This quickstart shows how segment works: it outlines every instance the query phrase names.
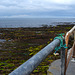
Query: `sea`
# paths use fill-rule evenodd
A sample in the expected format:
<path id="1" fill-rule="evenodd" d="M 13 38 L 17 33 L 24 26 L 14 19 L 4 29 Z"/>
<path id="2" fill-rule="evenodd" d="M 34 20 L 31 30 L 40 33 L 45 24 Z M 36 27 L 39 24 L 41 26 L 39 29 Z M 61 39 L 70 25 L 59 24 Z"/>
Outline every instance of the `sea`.
<path id="1" fill-rule="evenodd" d="M 48 26 L 52 25 L 53 26 L 60 25 L 71 24 L 75 24 L 75 18 L 0 18 L 0 28 L 12 28 L 25 27 L 40 27 L 44 25 L 48 25 Z"/>

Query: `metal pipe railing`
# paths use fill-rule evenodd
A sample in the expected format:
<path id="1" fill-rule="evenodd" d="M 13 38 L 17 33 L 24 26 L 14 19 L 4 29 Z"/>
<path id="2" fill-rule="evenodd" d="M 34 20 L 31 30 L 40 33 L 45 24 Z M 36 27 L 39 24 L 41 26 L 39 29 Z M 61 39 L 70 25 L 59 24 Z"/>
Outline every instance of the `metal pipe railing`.
<path id="1" fill-rule="evenodd" d="M 66 72 L 69 62 L 73 49 L 72 47 L 71 52 L 67 60 L 67 57 L 68 49 L 66 49 L 65 54 L 65 68 L 64 75 L 66 75 Z M 68 44 L 69 38 L 74 31 L 75 29 L 75 25 L 71 30 L 66 33 L 65 39 L 66 47 L 68 47 Z M 75 39 L 75 36 L 74 37 Z"/>
<path id="2" fill-rule="evenodd" d="M 64 71 L 65 65 L 65 48 L 63 46 L 61 49 L 61 75 L 64 75 Z"/>
<path id="3" fill-rule="evenodd" d="M 29 75 L 41 62 L 54 50 L 56 46 L 58 46 L 60 44 L 60 40 L 59 39 L 55 39 L 54 41 L 49 44 L 35 55 L 32 57 L 27 61 L 16 69 L 17 70 L 12 71 L 9 75 Z"/>

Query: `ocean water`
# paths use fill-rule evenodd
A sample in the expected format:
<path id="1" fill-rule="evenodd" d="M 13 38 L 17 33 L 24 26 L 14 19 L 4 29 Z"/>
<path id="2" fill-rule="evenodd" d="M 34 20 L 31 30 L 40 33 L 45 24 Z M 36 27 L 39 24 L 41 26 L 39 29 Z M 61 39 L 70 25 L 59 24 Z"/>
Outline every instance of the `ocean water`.
<path id="1" fill-rule="evenodd" d="M 43 25 L 55 25 L 62 24 L 60 25 L 64 24 L 69 23 L 67 24 L 72 23 L 74 23 L 75 25 L 75 18 L 0 18 L 0 28 L 11 28 L 24 27 L 41 27 Z"/>

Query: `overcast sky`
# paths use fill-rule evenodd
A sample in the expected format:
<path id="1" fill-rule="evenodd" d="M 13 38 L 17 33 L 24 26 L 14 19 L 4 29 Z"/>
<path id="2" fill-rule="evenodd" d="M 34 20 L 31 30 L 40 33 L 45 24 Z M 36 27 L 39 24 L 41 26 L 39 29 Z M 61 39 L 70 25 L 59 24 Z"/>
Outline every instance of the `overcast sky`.
<path id="1" fill-rule="evenodd" d="M 19 17 L 23 18 L 21 17 L 25 18 L 29 17 L 27 18 L 32 17 L 75 17 L 75 0 L 0 0 L 0 18 L 4 17 L 13 18 L 21 18 Z"/>

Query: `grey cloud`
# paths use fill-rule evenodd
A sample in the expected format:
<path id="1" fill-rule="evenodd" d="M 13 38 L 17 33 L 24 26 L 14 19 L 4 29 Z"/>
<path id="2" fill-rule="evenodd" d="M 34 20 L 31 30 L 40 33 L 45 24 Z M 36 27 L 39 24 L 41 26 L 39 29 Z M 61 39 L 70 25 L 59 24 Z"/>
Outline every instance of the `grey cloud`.
<path id="1" fill-rule="evenodd" d="M 15 16 L 16 18 L 16 15 L 20 15 L 20 16 L 24 15 L 35 16 L 39 15 L 40 17 L 40 15 L 47 16 L 49 15 L 50 17 L 50 14 L 55 15 L 53 16 L 62 15 L 61 13 L 63 12 L 63 16 L 64 15 L 70 14 L 75 12 L 75 10 L 74 12 L 75 7 L 74 3 L 75 5 L 74 1 L 75 2 L 74 0 L 1 0 L 0 3 L 0 8 L 1 12 L 0 10 L 0 16 L 4 16 L 2 15 L 7 16 L 13 16 L 14 17 Z M 68 11 L 70 12 L 67 12 Z"/>

